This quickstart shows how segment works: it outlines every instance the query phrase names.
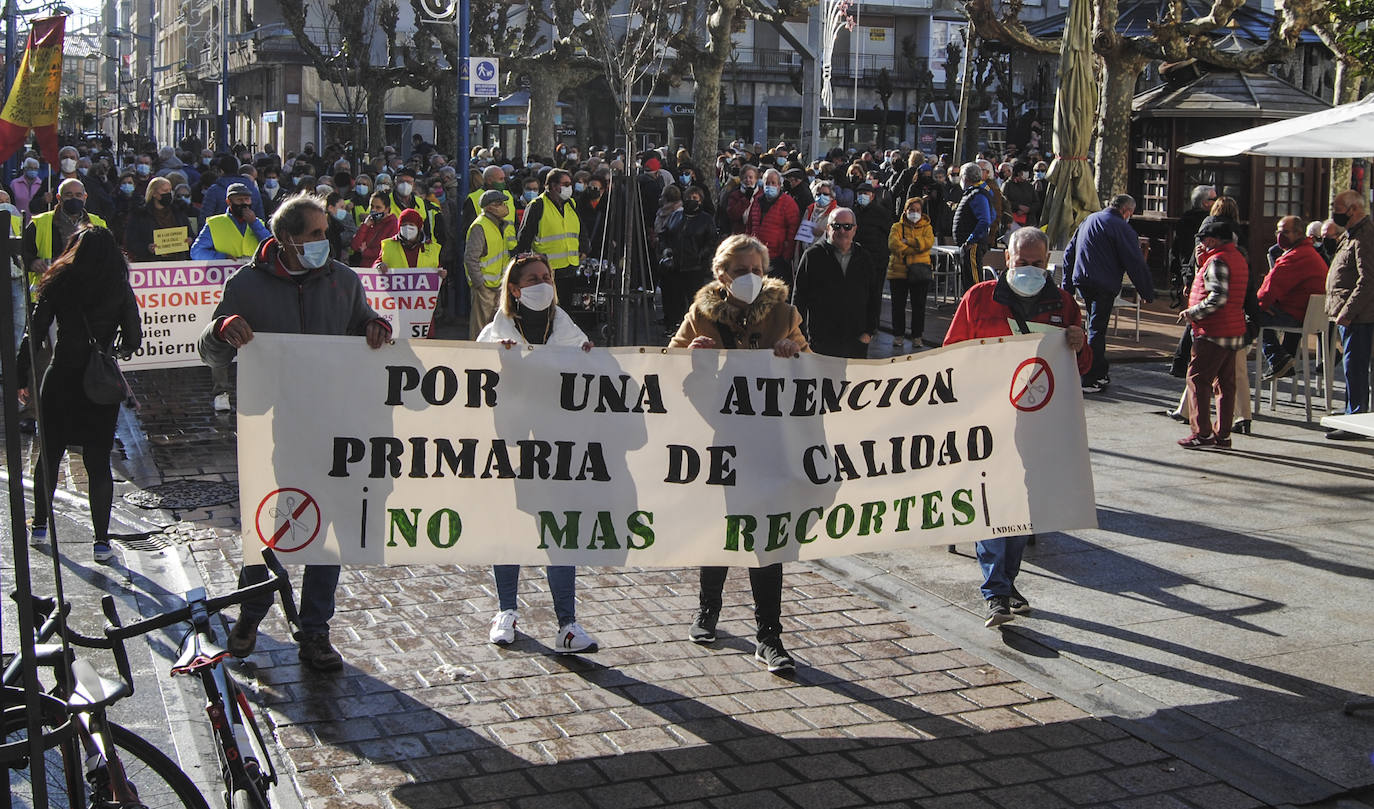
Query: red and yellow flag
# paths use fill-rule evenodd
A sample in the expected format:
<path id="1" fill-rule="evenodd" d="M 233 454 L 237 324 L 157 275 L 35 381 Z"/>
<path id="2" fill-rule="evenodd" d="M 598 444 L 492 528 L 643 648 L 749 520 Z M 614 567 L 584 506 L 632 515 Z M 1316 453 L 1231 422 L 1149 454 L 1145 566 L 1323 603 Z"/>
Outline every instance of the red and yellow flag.
<path id="1" fill-rule="evenodd" d="M 36 134 L 42 155 L 49 164 L 56 165 L 58 161 L 58 146 L 57 135 L 65 24 L 65 15 L 34 19 L 27 41 L 25 51 L 14 82 L 0 116 L 0 160 L 7 159 L 22 146 L 31 130 Z"/>

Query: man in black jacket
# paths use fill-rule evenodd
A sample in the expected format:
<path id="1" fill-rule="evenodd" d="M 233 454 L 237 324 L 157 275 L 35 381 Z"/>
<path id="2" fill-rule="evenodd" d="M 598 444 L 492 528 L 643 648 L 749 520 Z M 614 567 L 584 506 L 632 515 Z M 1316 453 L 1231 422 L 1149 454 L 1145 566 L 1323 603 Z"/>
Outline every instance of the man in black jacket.
<path id="1" fill-rule="evenodd" d="M 857 227 L 854 237 L 858 244 L 872 256 L 877 267 L 885 271 L 889 260 L 888 236 L 894 221 L 887 205 L 883 204 L 871 183 L 866 182 L 860 185 L 856 191 L 855 211 Z"/>
<path id="2" fill-rule="evenodd" d="M 885 268 L 877 267 L 871 255 L 863 249 L 856 249 L 854 239 L 856 224 L 854 212 L 847 208 L 835 208 L 830 215 L 825 239 L 804 252 L 796 274 L 794 303 L 803 318 L 805 330 L 813 352 L 834 356 L 861 359 L 867 357 L 869 345 L 877 332 Z"/>

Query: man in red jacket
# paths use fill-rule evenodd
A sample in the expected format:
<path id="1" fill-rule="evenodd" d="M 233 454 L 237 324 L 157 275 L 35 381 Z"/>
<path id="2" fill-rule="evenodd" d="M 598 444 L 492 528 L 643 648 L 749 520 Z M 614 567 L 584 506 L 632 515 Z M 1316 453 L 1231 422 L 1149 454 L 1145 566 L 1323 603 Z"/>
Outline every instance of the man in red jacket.
<path id="1" fill-rule="evenodd" d="M 948 345 L 966 340 L 1012 335 L 1012 323 L 1020 333 L 1030 333 L 1029 323 L 1047 324 L 1063 328 L 1069 349 L 1075 352 L 1080 376 L 1092 366 L 1093 354 L 1082 327 L 1079 307 L 1071 295 L 1048 281 L 1047 263 L 1049 246 L 1045 233 L 1037 228 L 1020 228 L 1010 236 L 1006 253 L 1008 271 L 998 279 L 979 283 L 970 288 L 959 304 L 944 341 Z M 985 626 L 991 629 L 1014 619 L 1014 614 L 1028 614 L 1031 606 L 1014 585 L 1028 537 L 1020 536 L 978 542 L 975 547 L 984 578 L 981 591 L 987 606 Z"/>
<path id="2" fill-rule="evenodd" d="M 1235 370 L 1236 353 L 1246 342 L 1244 299 L 1248 276 L 1248 263 L 1235 244 L 1233 227 L 1224 220 L 1214 218 L 1202 225 L 1197 234 L 1196 263 L 1199 269 L 1195 276 L 1187 308 L 1179 314 L 1179 323 L 1191 322 L 1194 341 L 1186 382 L 1192 398 L 1190 417 L 1192 435 L 1177 442 L 1187 450 L 1210 447 L 1227 448 L 1231 446 L 1230 433 L 1236 399 Z M 1214 384 L 1220 389 L 1217 428 L 1211 421 L 1211 404 Z"/>
<path id="3" fill-rule="evenodd" d="M 1276 230 L 1277 245 L 1283 250 L 1258 292 L 1258 302 L 1262 311 L 1259 321 L 1260 326 L 1300 327 L 1304 320 L 1310 295 L 1324 295 L 1327 265 L 1305 234 L 1303 223 L 1297 216 L 1286 216 L 1279 221 Z M 1270 370 L 1265 379 L 1290 376 L 1294 374 L 1294 357 L 1301 335 L 1293 331 L 1280 338 L 1277 332 L 1265 331 L 1263 335 L 1262 350 Z"/>

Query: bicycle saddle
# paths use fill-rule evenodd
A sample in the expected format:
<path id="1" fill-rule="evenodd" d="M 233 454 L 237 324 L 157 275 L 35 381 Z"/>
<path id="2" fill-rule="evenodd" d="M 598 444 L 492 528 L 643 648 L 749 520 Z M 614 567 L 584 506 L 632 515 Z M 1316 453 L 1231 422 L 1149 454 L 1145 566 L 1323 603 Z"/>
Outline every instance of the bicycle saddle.
<path id="1" fill-rule="evenodd" d="M 69 707 L 74 711 L 83 712 L 95 710 L 106 707 L 132 693 L 131 687 L 123 681 L 113 681 L 102 677 L 86 659 L 75 659 L 72 664 L 71 668 L 75 684 L 67 701 Z"/>
<path id="2" fill-rule="evenodd" d="M 229 652 L 216 644 L 201 632 L 191 631 L 183 641 L 180 655 L 173 665 L 171 671 L 173 675 L 190 674 L 201 669 L 215 665 L 228 656 Z"/>

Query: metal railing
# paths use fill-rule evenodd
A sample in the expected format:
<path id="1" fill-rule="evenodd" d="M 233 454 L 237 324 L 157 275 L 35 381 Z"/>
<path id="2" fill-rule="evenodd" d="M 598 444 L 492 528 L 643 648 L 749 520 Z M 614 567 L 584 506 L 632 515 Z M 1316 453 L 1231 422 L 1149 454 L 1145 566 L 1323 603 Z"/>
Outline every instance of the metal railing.
<path id="1" fill-rule="evenodd" d="M 893 56 L 866 54 L 843 54 L 837 56 L 835 62 L 835 75 L 842 77 L 876 77 L 882 69 L 887 69 L 894 80 L 913 80 L 916 72 L 908 61 Z M 802 56 L 790 49 L 736 48 L 726 70 L 736 68 L 749 71 L 792 71 L 802 68 Z"/>

